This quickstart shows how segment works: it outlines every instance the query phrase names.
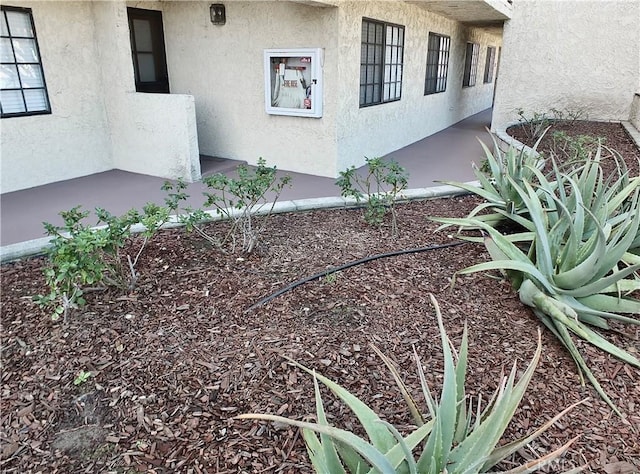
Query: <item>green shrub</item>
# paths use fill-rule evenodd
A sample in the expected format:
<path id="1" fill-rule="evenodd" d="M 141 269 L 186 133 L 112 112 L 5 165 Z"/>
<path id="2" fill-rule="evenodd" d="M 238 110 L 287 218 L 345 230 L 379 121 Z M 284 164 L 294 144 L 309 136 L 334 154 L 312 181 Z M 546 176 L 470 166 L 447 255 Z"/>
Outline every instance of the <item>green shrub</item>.
<path id="1" fill-rule="evenodd" d="M 166 191 L 171 192 L 165 200 L 166 206 L 159 206 L 153 203 L 146 203 L 141 212 L 133 209 L 120 216 L 115 216 L 101 207 L 94 209 L 98 218 L 97 227 L 84 223 L 90 212 L 81 210 L 81 206 L 77 206 L 68 211 L 62 211 L 63 226 L 55 226 L 49 223 L 43 223 L 47 234 L 51 237 L 50 246 L 47 251 L 48 263 L 44 270 L 45 279 L 50 291 L 45 295 L 38 295 L 33 299 L 41 305 L 53 309 L 52 319 L 56 320 L 61 316 L 66 320 L 69 310 L 78 308 L 86 303 L 84 296 L 87 288 L 101 289 L 110 286 L 131 290 L 135 287 L 138 277 L 136 266 L 147 243 L 168 220 L 171 213 L 177 210 L 179 201 L 187 198 L 183 191 L 186 186 L 180 181 L 174 185 L 168 182 L 162 187 Z M 141 223 L 144 227 L 140 235 L 141 241 L 134 256 L 122 252 L 132 235 L 131 227 Z"/>
<path id="2" fill-rule="evenodd" d="M 359 174 L 354 166 L 340 173 L 335 185 L 340 188 L 342 197 L 353 197 L 359 202 L 366 199 L 364 215 L 365 222 L 370 225 L 381 226 L 388 211 L 391 215 L 392 235 L 397 236 L 398 232 L 395 202 L 402 192 L 408 185 L 408 172 L 396 162 L 378 157 L 376 158 L 366 158 L 367 173 L 363 175 Z"/>
<path id="3" fill-rule="evenodd" d="M 189 230 L 195 230 L 205 239 L 216 246 L 223 247 L 230 245 L 232 253 L 236 249 L 240 240 L 242 252 L 251 253 L 256 247 L 270 215 L 285 186 L 290 185 L 291 177 L 287 175 L 278 178 L 276 167 L 267 167 L 264 159 L 260 158 L 257 167 L 253 171 L 246 165 L 238 166 L 236 179 L 220 173 L 204 178 L 203 181 L 211 191 L 204 192 L 206 199 L 203 207 L 214 207 L 217 213 L 231 222 L 231 227 L 227 234 L 221 239 L 215 238 L 199 225 L 203 221 L 210 220 L 210 216 L 202 210 L 191 211 L 191 215 L 183 220 Z M 268 193 L 273 193 L 272 197 L 268 199 Z"/>
<path id="4" fill-rule="evenodd" d="M 431 299 L 435 308 L 444 359 L 444 379 L 440 401 L 436 403 L 426 382 L 422 364 L 414 348 L 414 355 L 423 394 L 427 405 L 428 421 L 423 415 L 392 361 L 374 346 L 372 346 L 388 368 L 414 420 L 416 428 L 405 437 L 390 423 L 382 419 L 363 402 L 338 384 L 295 362 L 291 362 L 314 377 L 317 423 L 304 422 L 273 415 L 257 414 L 239 415 L 238 419 L 255 419 L 279 422 L 302 428 L 303 435 L 313 467 L 317 473 L 361 473 L 368 472 L 391 473 L 478 473 L 487 471 L 541 434 L 575 405 L 557 415 L 528 436 L 508 444 L 498 445 L 524 394 L 541 354 L 540 332 L 538 335 L 538 346 L 532 361 L 517 383 L 515 363 L 508 377 L 501 380 L 496 391 L 483 408 L 481 394 L 476 400 L 467 396 L 464 389 L 467 367 L 467 331 L 465 326 L 456 363 L 437 302 L 431 294 Z M 329 425 L 320 393 L 318 382 L 322 383 L 354 413 L 362 425 L 368 440 L 349 431 Z M 530 472 L 556 459 L 567 450 L 576 438 L 540 459 L 529 462 L 519 470 L 508 472 Z M 416 460 L 413 451 L 419 447 L 420 453 Z"/>

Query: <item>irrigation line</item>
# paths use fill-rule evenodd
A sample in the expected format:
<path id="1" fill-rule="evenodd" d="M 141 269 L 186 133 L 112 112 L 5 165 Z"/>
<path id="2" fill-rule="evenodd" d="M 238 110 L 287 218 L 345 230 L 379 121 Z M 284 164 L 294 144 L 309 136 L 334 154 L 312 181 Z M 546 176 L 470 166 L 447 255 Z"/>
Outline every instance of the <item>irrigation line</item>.
<path id="1" fill-rule="evenodd" d="M 423 252 L 440 249 L 449 248 L 470 243 L 465 241 L 463 242 L 454 242 L 426 247 L 407 249 L 380 254 L 367 257 L 338 266 L 299 280 L 294 282 L 272 294 L 262 299 L 248 308 L 245 312 L 248 312 L 270 301 L 275 298 L 304 284 L 343 270 L 362 264 L 379 259 L 403 255 Z"/>

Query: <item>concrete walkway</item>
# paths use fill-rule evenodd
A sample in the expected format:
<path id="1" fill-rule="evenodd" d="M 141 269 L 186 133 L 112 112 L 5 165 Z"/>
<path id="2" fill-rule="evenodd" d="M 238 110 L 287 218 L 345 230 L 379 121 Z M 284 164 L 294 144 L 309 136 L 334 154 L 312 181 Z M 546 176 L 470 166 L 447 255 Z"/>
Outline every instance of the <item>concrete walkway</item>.
<path id="1" fill-rule="evenodd" d="M 163 203 L 165 194 L 161 189 L 164 179 L 117 170 L 113 170 L 88 176 L 0 195 L 0 246 L 4 246 L 41 238 L 45 236 L 42 222 L 62 224 L 59 212 L 80 205 L 88 211 L 101 206 L 117 216 L 132 208 L 140 209 L 146 202 Z M 410 175 L 409 189 L 437 186 L 436 180 L 470 181 L 475 179 L 470 162 L 480 163 L 484 155 L 477 138 L 488 144 L 492 140 L 486 130 L 491 121 L 491 109 L 487 109 L 429 137 L 389 154 L 385 158 L 394 159 L 407 169 Z M 292 176 L 292 186 L 283 192 L 280 201 L 339 196 L 339 192 L 334 179 L 318 177 L 297 173 L 284 173 Z M 187 193 L 191 196 L 188 203 L 195 208 L 201 207 L 203 202 L 202 192 L 207 188 L 199 181 L 188 186 Z M 225 173 L 231 173 L 227 163 Z"/>

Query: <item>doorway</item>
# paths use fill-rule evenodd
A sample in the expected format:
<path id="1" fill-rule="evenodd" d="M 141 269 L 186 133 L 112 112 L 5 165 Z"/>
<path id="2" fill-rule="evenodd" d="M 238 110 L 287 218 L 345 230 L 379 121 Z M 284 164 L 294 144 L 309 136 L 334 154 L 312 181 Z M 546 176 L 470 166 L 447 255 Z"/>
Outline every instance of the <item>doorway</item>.
<path id="1" fill-rule="evenodd" d="M 128 7 L 127 9 L 133 62 L 134 68 L 136 91 L 150 93 L 169 93 L 169 84 L 167 68 L 162 15 L 161 11 L 141 9 Z"/>

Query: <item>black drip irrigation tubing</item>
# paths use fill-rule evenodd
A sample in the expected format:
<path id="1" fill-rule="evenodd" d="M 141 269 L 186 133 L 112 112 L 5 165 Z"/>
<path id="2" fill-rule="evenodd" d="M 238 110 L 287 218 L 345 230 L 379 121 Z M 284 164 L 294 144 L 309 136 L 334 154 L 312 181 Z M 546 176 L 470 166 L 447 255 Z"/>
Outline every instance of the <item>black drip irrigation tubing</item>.
<path id="1" fill-rule="evenodd" d="M 262 299 L 248 308 L 245 312 L 248 312 L 270 301 L 275 298 L 304 284 L 309 282 L 326 276 L 355 266 L 379 259 L 409 254 L 419 253 L 434 250 L 453 247 L 470 243 L 464 240 L 463 242 L 454 242 L 424 247 L 400 250 L 371 256 L 357 260 L 338 266 L 299 280 L 294 282 L 272 294 Z"/>

